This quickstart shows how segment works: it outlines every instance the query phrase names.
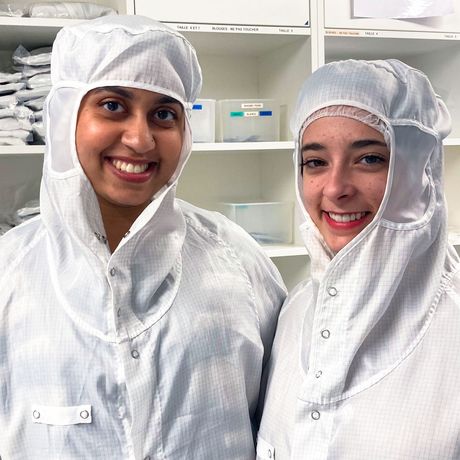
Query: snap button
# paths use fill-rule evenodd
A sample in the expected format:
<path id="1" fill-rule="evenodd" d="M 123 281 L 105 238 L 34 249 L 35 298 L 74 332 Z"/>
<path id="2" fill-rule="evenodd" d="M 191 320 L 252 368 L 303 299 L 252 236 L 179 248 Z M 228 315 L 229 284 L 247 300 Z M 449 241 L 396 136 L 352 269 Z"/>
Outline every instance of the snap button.
<path id="1" fill-rule="evenodd" d="M 320 370 L 316 372 L 315 376 L 316 378 L 320 378 L 322 375 L 322 371 Z"/>
<path id="2" fill-rule="evenodd" d="M 34 410 L 32 416 L 33 414 L 33 418 L 35 419 L 39 419 L 40 417 L 40 412 L 36 410 Z"/>
<path id="3" fill-rule="evenodd" d="M 145 457 L 144 460 L 151 460 L 151 458 L 149 455 Z"/>
<path id="4" fill-rule="evenodd" d="M 115 276 L 116 272 L 116 270 L 114 267 L 110 269 L 110 274 L 112 277 Z"/>
<path id="5" fill-rule="evenodd" d="M 271 458 L 273 457 L 273 453 L 272 453 L 271 449 L 268 449 L 267 454 L 268 458 L 272 459 Z"/>
<path id="6" fill-rule="evenodd" d="M 134 350 L 131 351 L 131 355 L 134 359 L 138 359 L 140 355 L 138 351 L 134 349 Z"/>
<path id="7" fill-rule="evenodd" d="M 321 331 L 321 335 L 324 339 L 328 339 L 329 338 L 331 334 L 329 330 L 327 329 L 325 329 Z"/>
<path id="8" fill-rule="evenodd" d="M 338 293 L 337 289 L 334 287 L 332 286 L 327 289 L 328 294 L 332 297 L 336 296 Z"/>
<path id="9" fill-rule="evenodd" d="M 118 318 L 121 317 L 121 308 L 118 308 L 117 312 L 117 316 Z"/>
<path id="10" fill-rule="evenodd" d="M 101 234 L 97 232 L 94 232 L 95 237 L 100 241 L 101 239 Z"/>
<path id="11" fill-rule="evenodd" d="M 83 419 L 87 419 L 89 416 L 89 412 L 86 410 L 84 410 L 80 412 L 80 417 Z"/>
<path id="12" fill-rule="evenodd" d="M 315 410 L 311 412 L 311 416 L 314 421 L 315 419 L 315 421 L 320 419 L 320 412 L 316 410 Z"/>

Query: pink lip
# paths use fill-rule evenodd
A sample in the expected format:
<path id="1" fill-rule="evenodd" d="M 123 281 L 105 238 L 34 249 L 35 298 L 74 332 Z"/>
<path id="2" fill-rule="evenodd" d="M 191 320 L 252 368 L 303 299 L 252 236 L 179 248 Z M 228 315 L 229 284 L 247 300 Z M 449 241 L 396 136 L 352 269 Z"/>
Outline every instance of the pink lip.
<path id="1" fill-rule="evenodd" d="M 344 230 L 353 229 L 357 227 L 362 226 L 368 218 L 369 213 L 365 215 L 360 219 L 348 222 L 337 222 L 332 219 L 331 218 L 327 212 L 323 211 L 323 215 L 328 225 L 335 229 L 340 230 Z"/>
<path id="2" fill-rule="evenodd" d="M 105 162 L 110 170 L 115 176 L 124 181 L 134 183 L 142 183 L 147 181 L 151 178 L 154 173 L 158 168 L 158 163 L 154 162 L 149 163 L 149 166 L 147 170 L 141 173 L 130 173 L 117 169 L 112 163 L 112 158 L 106 157 Z M 119 160 L 136 164 L 145 164 L 145 161 L 138 161 L 127 159 L 117 157 Z"/>

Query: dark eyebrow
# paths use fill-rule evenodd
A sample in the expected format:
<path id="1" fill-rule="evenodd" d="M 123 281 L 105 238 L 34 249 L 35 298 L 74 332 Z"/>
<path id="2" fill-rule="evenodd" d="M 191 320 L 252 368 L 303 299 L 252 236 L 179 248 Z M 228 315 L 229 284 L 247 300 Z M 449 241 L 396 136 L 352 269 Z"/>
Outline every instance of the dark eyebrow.
<path id="1" fill-rule="evenodd" d="M 306 144 L 302 146 L 301 151 L 302 152 L 309 151 L 307 150 L 317 151 L 324 150 L 325 148 L 323 145 L 315 142 L 307 144 Z"/>
<path id="2" fill-rule="evenodd" d="M 104 91 L 113 92 L 123 97 L 125 97 L 129 99 L 133 99 L 133 95 L 127 90 L 122 87 L 114 86 L 108 86 L 104 87 L 101 87 L 93 89 L 95 93 L 103 92 Z"/>
<path id="3" fill-rule="evenodd" d="M 128 99 L 133 99 L 132 93 L 127 89 L 123 87 L 115 86 L 106 86 L 104 87 L 95 88 L 94 91 L 95 93 L 104 91 L 113 92 L 119 95 Z M 161 95 L 157 103 L 163 104 L 167 104 L 169 103 L 174 104 L 178 104 L 182 105 L 179 101 L 172 97 L 165 95 Z"/>
<path id="4" fill-rule="evenodd" d="M 381 141 L 373 139 L 362 139 L 356 141 L 351 144 L 351 148 L 357 149 L 364 148 L 370 146 L 378 146 L 387 148 L 387 144 Z M 308 151 L 318 151 L 326 149 L 322 144 L 314 142 L 303 145 L 301 149 L 301 153 Z"/>
<path id="5" fill-rule="evenodd" d="M 352 148 L 357 148 L 357 149 L 366 147 L 371 146 L 379 146 L 387 148 L 387 144 L 384 142 L 378 140 L 372 139 L 363 139 L 353 142 L 351 145 Z"/>

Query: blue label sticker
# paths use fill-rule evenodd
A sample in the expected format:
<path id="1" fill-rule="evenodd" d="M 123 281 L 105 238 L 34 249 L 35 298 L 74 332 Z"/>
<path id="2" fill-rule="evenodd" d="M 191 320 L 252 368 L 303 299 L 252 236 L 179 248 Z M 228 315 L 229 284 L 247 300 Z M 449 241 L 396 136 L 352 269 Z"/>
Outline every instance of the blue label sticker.
<path id="1" fill-rule="evenodd" d="M 261 116 L 272 116 L 272 111 L 260 111 L 259 114 Z"/>
<path id="2" fill-rule="evenodd" d="M 195 104 L 192 106 L 192 110 L 202 110 L 203 108 L 204 107 L 200 104 Z"/>

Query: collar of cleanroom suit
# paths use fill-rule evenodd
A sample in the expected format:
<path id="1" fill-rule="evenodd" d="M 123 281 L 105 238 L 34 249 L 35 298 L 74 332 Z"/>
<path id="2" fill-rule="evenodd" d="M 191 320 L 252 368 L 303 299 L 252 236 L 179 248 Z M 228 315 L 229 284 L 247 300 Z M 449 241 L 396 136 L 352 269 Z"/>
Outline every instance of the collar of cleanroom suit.
<path id="1" fill-rule="evenodd" d="M 13 229 L 0 239 L 0 411 L 0 458 L 10 459 L 203 459 L 247 459 L 255 455 L 252 419 L 258 400 L 262 367 L 270 351 L 278 312 L 286 293 L 278 271 L 250 236 L 219 214 L 203 210 L 175 198 L 175 185 L 192 147 L 188 112 L 201 87 L 201 71 L 193 48 L 184 37 L 160 23 L 138 16 L 110 16 L 61 29 L 54 44 L 52 59 L 53 88 L 46 102 L 47 143 L 40 196 L 41 216 Z M 184 141 L 179 164 L 166 187 L 158 192 L 112 254 L 108 247 L 96 195 L 80 165 L 75 147 L 75 126 L 81 99 L 91 89 L 104 86 L 122 86 L 146 89 L 170 96 L 182 103 L 187 113 Z"/>
<path id="2" fill-rule="evenodd" d="M 291 292 L 281 313 L 268 371 L 268 384 L 259 438 L 258 457 L 270 454 L 282 459 L 457 458 L 460 447 L 458 443 L 459 401 L 455 381 L 460 369 L 458 356 L 459 334 L 452 332 L 460 325 L 459 304 L 458 256 L 447 240 L 447 218 L 443 187 L 443 140 L 450 131 L 450 118 L 444 103 L 436 96 L 425 74 L 396 60 L 366 62 L 349 60 L 330 63 L 320 68 L 304 83 L 292 123 L 295 140 L 296 191 L 304 217 L 301 232 L 311 258 L 311 279 L 300 284 Z M 374 220 L 337 254 L 331 253 L 303 205 L 300 170 L 302 138 L 307 118 L 314 119 L 317 112 L 333 106 L 349 106 L 370 113 L 371 127 L 377 119 L 391 153 L 385 195 Z"/>

